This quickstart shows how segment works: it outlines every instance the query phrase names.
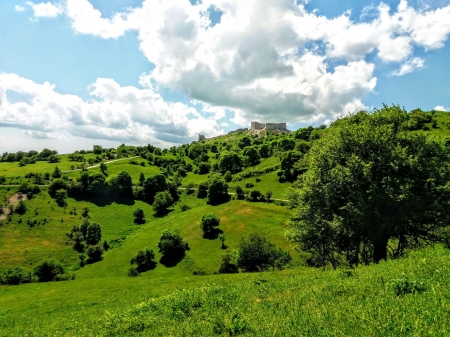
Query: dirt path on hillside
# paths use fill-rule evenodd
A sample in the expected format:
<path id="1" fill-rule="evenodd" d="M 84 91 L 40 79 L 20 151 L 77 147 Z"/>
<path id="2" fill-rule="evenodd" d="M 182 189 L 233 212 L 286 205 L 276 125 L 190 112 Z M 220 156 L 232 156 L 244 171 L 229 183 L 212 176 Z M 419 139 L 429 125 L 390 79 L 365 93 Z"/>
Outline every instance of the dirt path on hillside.
<path id="1" fill-rule="evenodd" d="M 1 208 L 2 206 L 2 211 L 0 215 L 0 221 L 1 221 L 7 218 L 7 217 L 10 213 L 9 205 L 13 205 L 15 209 L 20 200 L 24 200 L 23 201 L 27 200 L 27 198 L 26 194 L 21 194 L 17 193 L 15 194 L 9 198 L 9 202 L 7 206 L 5 207 L 2 203 Z"/>
<path id="2" fill-rule="evenodd" d="M 140 158 L 140 156 L 133 156 L 135 157 L 131 157 L 121 158 L 117 159 L 106 162 L 103 163 L 106 164 L 107 164 L 123 160 L 138 158 Z M 87 170 L 94 168 L 99 167 L 101 164 L 102 163 L 86 167 Z M 75 170 L 70 170 L 62 171 L 63 173 L 75 171 L 80 171 L 83 169 L 73 169 Z"/>

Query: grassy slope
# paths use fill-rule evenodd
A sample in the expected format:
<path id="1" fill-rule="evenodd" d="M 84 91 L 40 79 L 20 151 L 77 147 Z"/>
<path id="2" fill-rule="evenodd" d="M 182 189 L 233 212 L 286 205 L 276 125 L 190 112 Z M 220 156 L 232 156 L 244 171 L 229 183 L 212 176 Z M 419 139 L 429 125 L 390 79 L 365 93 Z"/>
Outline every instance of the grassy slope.
<path id="1" fill-rule="evenodd" d="M 22 285 L 17 287 L 0 287 L 0 294 L 3 304 L 0 309 L 0 335 L 73 336 L 149 335 L 172 336 L 192 336 L 229 335 L 233 327 L 243 326 L 243 335 L 261 336 L 447 336 L 450 332 L 450 289 L 448 285 L 450 262 L 448 250 L 437 247 L 411 253 L 410 257 L 352 270 L 324 271 L 317 269 L 298 269 L 260 274 L 219 275 L 163 278 L 153 277 L 84 279 L 55 283 Z M 411 281 L 424 282 L 426 292 L 395 296 L 394 283 L 404 275 Z"/>

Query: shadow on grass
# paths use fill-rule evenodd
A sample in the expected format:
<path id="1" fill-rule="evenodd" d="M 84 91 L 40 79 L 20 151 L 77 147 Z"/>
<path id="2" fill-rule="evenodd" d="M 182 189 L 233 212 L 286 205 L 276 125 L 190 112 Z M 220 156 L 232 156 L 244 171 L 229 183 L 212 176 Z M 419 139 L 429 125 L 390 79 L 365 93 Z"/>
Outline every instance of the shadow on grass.
<path id="1" fill-rule="evenodd" d="M 185 256 L 185 252 L 184 252 L 181 254 L 174 255 L 168 256 L 162 256 L 159 262 L 166 267 L 175 267 Z"/>
<path id="2" fill-rule="evenodd" d="M 203 238 L 210 240 L 214 240 L 218 238 L 219 235 L 223 233 L 223 231 L 221 229 L 217 228 L 213 228 L 212 230 L 207 233 L 205 233 L 203 234 Z"/>
<path id="3" fill-rule="evenodd" d="M 173 209 L 169 209 L 169 210 L 160 211 L 160 212 L 154 214 L 153 216 L 156 218 L 161 218 L 166 216 L 170 213 L 174 211 Z"/>
<path id="4" fill-rule="evenodd" d="M 74 199 L 78 201 L 85 201 L 90 202 L 94 204 L 99 207 L 104 207 L 115 203 L 123 205 L 131 206 L 135 204 L 133 197 L 118 195 L 108 194 L 104 194 L 92 195 L 81 195 L 73 196 Z"/>
<path id="5" fill-rule="evenodd" d="M 152 262 L 142 266 L 136 267 L 135 269 L 140 273 L 153 270 L 157 267 L 157 263 L 154 261 L 152 261 Z"/>
<path id="6" fill-rule="evenodd" d="M 231 195 L 227 194 L 225 197 L 225 195 L 220 198 L 213 201 L 212 202 L 208 201 L 208 205 L 209 204 L 212 206 L 216 206 L 221 205 L 230 201 L 231 199 Z"/>

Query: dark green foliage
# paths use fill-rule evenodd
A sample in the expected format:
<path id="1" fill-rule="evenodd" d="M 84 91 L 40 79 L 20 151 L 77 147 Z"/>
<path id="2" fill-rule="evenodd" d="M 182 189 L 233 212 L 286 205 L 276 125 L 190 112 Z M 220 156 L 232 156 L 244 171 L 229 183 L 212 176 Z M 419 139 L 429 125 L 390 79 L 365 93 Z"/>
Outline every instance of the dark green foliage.
<path id="1" fill-rule="evenodd" d="M 191 207 L 187 205 L 181 205 L 180 208 L 181 212 L 184 212 L 190 209 L 191 209 Z"/>
<path id="2" fill-rule="evenodd" d="M 101 240 L 101 228 L 99 224 L 95 222 L 90 222 L 87 228 L 86 233 L 85 240 L 88 245 L 97 245 Z"/>
<path id="3" fill-rule="evenodd" d="M 87 258 L 86 263 L 91 264 L 102 260 L 103 258 L 102 256 L 103 252 L 103 248 L 98 245 L 92 245 L 94 246 L 89 246 L 86 251 Z"/>
<path id="4" fill-rule="evenodd" d="M 197 198 L 206 198 L 208 193 L 208 183 L 204 182 L 204 183 L 199 184 L 197 192 Z"/>
<path id="5" fill-rule="evenodd" d="M 250 194 L 250 201 L 255 202 L 259 201 L 263 201 L 265 200 L 260 200 L 264 198 L 263 196 L 259 190 L 252 190 Z"/>
<path id="6" fill-rule="evenodd" d="M 282 138 L 278 143 L 278 150 L 281 151 L 289 151 L 294 149 L 295 147 L 295 141 L 291 139 L 286 138 Z"/>
<path id="7" fill-rule="evenodd" d="M 287 180 L 295 180 L 299 174 L 303 172 L 301 164 L 299 162 L 303 157 L 303 153 L 296 151 L 288 151 L 281 159 L 281 170 L 282 174 L 279 176 L 283 176 Z"/>
<path id="8" fill-rule="evenodd" d="M 251 145 L 251 139 L 248 137 L 244 137 L 240 139 L 238 143 L 238 146 L 242 149 Z"/>
<path id="9" fill-rule="evenodd" d="M 53 154 L 48 157 L 48 161 L 51 163 L 56 163 L 60 161 L 60 160 L 59 156 Z"/>
<path id="10" fill-rule="evenodd" d="M 266 158 L 270 157 L 270 149 L 268 145 L 266 144 L 262 144 L 259 148 L 259 156 L 262 158 Z"/>
<path id="11" fill-rule="evenodd" d="M 148 271 L 154 269 L 156 266 L 156 262 L 154 261 L 155 257 L 155 253 L 151 247 L 147 247 L 142 251 L 142 250 L 138 251 L 137 255 L 131 258 L 130 263 L 131 264 L 136 264 L 136 268 L 135 268 L 139 273 Z"/>
<path id="12" fill-rule="evenodd" d="M 408 294 L 419 293 L 419 294 L 425 291 L 426 287 L 424 283 L 413 280 L 413 281 L 408 278 L 404 273 L 401 278 L 394 280 L 393 284 L 395 296 L 403 296 Z"/>
<path id="13" fill-rule="evenodd" d="M 117 187 L 119 194 L 126 196 L 132 196 L 132 179 L 130 175 L 125 171 L 123 171 L 118 174 L 117 179 Z"/>
<path id="14" fill-rule="evenodd" d="M 246 238 L 242 237 L 238 247 L 239 255 L 238 262 L 238 266 L 244 270 L 244 271 L 251 272 L 266 270 L 270 268 L 276 268 L 281 269 L 292 260 L 290 254 L 277 247 L 263 235 L 258 233 L 252 233 Z"/>
<path id="15" fill-rule="evenodd" d="M 47 282 L 55 280 L 57 276 L 64 273 L 64 269 L 61 264 L 58 263 L 51 259 L 47 259 L 49 260 L 44 261 L 37 265 L 34 269 L 34 274 L 37 278 L 39 282 Z"/>
<path id="16" fill-rule="evenodd" d="M 132 277 L 136 277 L 139 276 L 140 273 L 138 272 L 136 268 L 132 267 L 130 267 L 128 271 L 128 276 Z"/>
<path id="17" fill-rule="evenodd" d="M 208 199 L 209 203 L 213 205 L 218 204 L 225 202 L 229 200 L 228 190 L 228 186 L 225 182 L 225 181 L 219 178 L 213 178 L 208 187 Z"/>
<path id="18" fill-rule="evenodd" d="M 22 215 L 27 211 L 27 207 L 24 201 L 20 199 L 16 207 L 15 208 L 15 213 Z M 1 208 L 1 204 L 0 206 Z"/>
<path id="19" fill-rule="evenodd" d="M 153 209 L 156 215 L 161 215 L 166 213 L 167 212 L 167 208 L 171 206 L 173 202 L 174 201 L 169 192 L 165 191 L 161 192 L 156 193 L 153 204 Z"/>
<path id="20" fill-rule="evenodd" d="M 50 196 L 55 197 L 56 195 L 56 191 L 63 189 L 66 190 L 68 189 L 68 185 L 67 182 L 61 179 L 56 179 L 49 185 L 48 190 L 48 192 Z"/>
<path id="21" fill-rule="evenodd" d="M 101 154 L 103 151 L 103 149 L 101 145 L 94 145 L 93 148 L 93 153 L 96 154 Z"/>
<path id="22" fill-rule="evenodd" d="M 52 174 L 52 177 L 55 178 L 61 178 L 62 174 L 61 170 L 59 169 L 57 165 L 56 165 L 54 170 Z"/>
<path id="23" fill-rule="evenodd" d="M 260 156 L 255 146 L 249 146 L 251 147 L 246 147 L 243 151 L 243 155 L 247 157 L 248 158 L 248 162 L 250 166 L 254 166 L 258 164 L 259 162 Z"/>
<path id="24" fill-rule="evenodd" d="M 144 212 L 140 207 L 133 212 L 134 220 L 134 222 L 138 224 L 142 224 L 145 223 L 145 216 Z"/>
<path id="25" fill-rule="evenodd" d="M 157 193 L 160 192 L 165 191 L 167 187 L 166 184 L 166 179 L 164 175 L 160 174 L 156 174 L 151 176 L 145 180 L 143 185 L 144 189 L 144 193 L 147 200 L 151 202 Z"/>
<path id="26" fill-rule="evenodd" d="M 2 274 L 0 274 L 0 284 L 9 285 L 17 285 L 23 283 L 30 283 L 32 280 L 31 272 L 27 271 L 21 267 L 20 266 L 18 267 L 5 269 L 7 270 Z"/>
<path id="27" fill-rule="evenodd" d="M 225 152 L 220 155 L 218 166 L 219 165 L 220 172 L 225 172 L 229 171 L 232 173 L 236 173 L 242 170 L 242 165 L 243 167 L 242 161 L 238 154 L 234 152 Z"/>
<path id="28" fill-rule="evenodd" d="M 312 254 L 312 259 L 319 265 L 332 264 L 335 268 L 341 259 L 352 265 L 363 263 L 377 262 L 388 257 L 387 248 L 389 243 L 392 257 L 402 256 L 407 248 L 440 240 L 441 229 L 449 227 L 450 209 L 450 172 L 448 168 L 450 161 L 444 144 L 421 133 L 404 132 L 409 129 L 410 116 L 398 106 L 385 107 L 372 113 L 362 112 L 339 121 L 336 125 L 329 128 L 326 136 L 315 142 L 310 152 L 308 170 L 302 177 L 302 188 L 299 192 L 299 205 L 292 219 L 290 240 Z"/>
<path id="29" fill-rule="evenodd" d="M 59 189 L 61 190 L 57 190 L 55 194 L 55 200 L 57 204 L 61 207 L 66 206 L 67 204 L 66 200 L 67 198 L 67 191 L 64 189 Z"/>
<path id="30" fill-rule="evenodd" d="M 198 165 L 198 174 L 205 174 L 209 173 L 211 169 L 211 165 L 208 163 L 203 162 Z"/>
<path id="31" fill-rule="evenodd" d="M 143 186 L 145 181 L 145 176 L 143 172 L 141 172 L 139 178 L 139 186 Z"/>
<path id="32" fill-rule="evenodd" d="M 219 268 L 219 273 L 226 273 L 230 274 L 237 273 L 239 272 L 238 267 L 238 256 L 239 258 L 237 251 L 231 251 L 233 252 L 228 252 L 224 255 L 222 256 L 222 260 L 221 264 Z"/>
<path id="33" fill-rule="evenodd" d="M 200 227 L 202 229 L 204 238 L 208 238 L 213 239 L 217 238 L 218 235 L 220 231 L 218 228 L 220 224 L 220 219 L 217 215 L 213 214 L 207 214 L 202 216 Z"/>
<path id="34" fill-rule="evenodd" d="M 250 188 L 254 187 L 254 184 L 249 182 L 247 183 L 246 184 L 246 188 Z"/>
<path id="35" fill-rule="evenodd" d="M 105 175 L 107 170 L 107 166 L 106 163 L 101 163 L 100 165 L 100 169 L 103 174 Z"/>
<path id="36" fill-rule="evenodd" d="M 242 200 L 246 197 L 245 196 L 243 189 L 239 186 L 238 186 L 235 188 L 236 194 L 237 199 Z"/>
<path id="37" fill-rule="evenodd" d="M 227 171 L 224 176 L 225 183 L 226 182 L 231 182 L 232 180 L 232 175 L 230 171 Z"/>
<path id="38" fill-rule="evenodd" d="M 189 249 L 188 243 L 183 240 L 178 230 L 165 230 L 161 236 L 158 242 L 158 248 L 160 253 L 164 256 L 166 260 L 169 259 L 183 257 L 185 253 L 185 251 Z"/>

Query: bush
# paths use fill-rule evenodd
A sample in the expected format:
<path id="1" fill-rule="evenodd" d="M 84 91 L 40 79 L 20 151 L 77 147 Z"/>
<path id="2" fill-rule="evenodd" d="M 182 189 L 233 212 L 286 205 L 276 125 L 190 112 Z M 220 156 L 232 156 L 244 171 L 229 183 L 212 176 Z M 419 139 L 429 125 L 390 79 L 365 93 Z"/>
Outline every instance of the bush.
<path id="1" fill-rule="evenodd" d="M 250 183 L 246 183 L 246 188 L 250 188 L 254 187 L 254 184 L 249 182 Z"/>
<path id="2" fill-rule="evenodd" d="M 20 267 L 16 267 L 13 269 L 9 268 L 1 275 L 0 276 L 0 284 L 9 285 L 17 285 L 21 283 L 30 283 L 32 280 L 31 272 L 24 270 L 22 267 L 18 266 Z"/>
<path id="3" fill-rule="evenodd" d="M 158 243 L 158 247 L 159 251 L 163 256 L 168 257 L 176 257 L 182 255 L 184 255 L 185 251 L 189 249 L 188 243 L 183 240 L 178 230 L 165 230 L 161 236 Z"/>
<path id="4" fill-rule="evenodd" d="M 139 272 L 135 269 L 137 268 L 131 267 L 130 267 L 128 271 L 128 276 L 132 277 L 136 277 L 139 276 Z"/>
<path id="5" fill-rule="evenodd" d="M 156 215 L 161 215 L 167 212 L 167 208 L 173 204 L 173 199 L 170 194 L 169 192 L 165 191 L 164 192 L 160 192 L 156 193 L 155 198 L 153 204 L 153 209 Z"/>
<path id="6" fill-rule="evenodd" d="M 266 270 L 271 267 L 281 269 L 292 260 L 290 254 L 277 247 L 263 235 L 258 233 L 252 233 L 246 238 L 241 237 L 241 240 L 238 247 L 239 253 L 238 266 L 248 272 L 252 272 Z"/>
<path id="7" fill-rule="evenodd" d="M 21 199 L 15 209 L 15 212 L 18 214 L 22 215 L 27 211 L 27 207 L 24 201 L 22 200 Z"/>
<path id="8" fill-rule="evenodd" d="M 134 223 L 138 224 L 142 224 L 145 223 L 145 216 L 144 212 L 141 208 L 137 208 L 133 213 L 134 219 Z"/>
<path id="9" fill-rule="evenodd" d="M 181 205 L 180 208 L 181 211 L 184 212 L 190 209 L 191 209 L 191 207 L 187 205 Z"/>
<path id="10" fill-rule="evenodd" d="M 232 175 L 230 171 L 227 171 L 224 176 L 225 183 L 226 182 L 231 182 L 232 180 Z"/>
<path id="11" fill-rule="evenodd" d="M 146 247 L 143 252 L 142 250 L 138 251 L 137 255 L 131 258 L 130 263 L 131 264 L 136 264 L 136 266 L 135 270 L 140 273 L 143 272 L 153 269 L 157 266 L 155 260 L 154 262 L 155 254 L 152 248 L 148 247 Z"/>
<path id="12" fill-rule="evenodd" d="M 261 197 L 263 197 L 260 191 L 258 190 L 253 190 L 250 195 L 250 199 L 253 203 L 254 202 L 260 201 Z"/>
<path id="13" fill-rule="evenodd" d="M 55 199 L 58 206 L 62 207 L 67 205 L 66 198 L 67 200 L 67 191 L 64 189 L 60 189 L 55 192 Z"/>
<path id="14" fill-rule="evenodd" d="M 101 228 L 99 224 L 95 222 L 90 222 L 87 228 L 85 238 L 87 244 L 90 245 L 96 245 L 100 242 L 101 238 Z"/>
<path id="15" fill-rule="evenodd" d="M 243 189 L 239 186 L 237 186 L 235 190 L 236 192 L 237 199 L 242 200 L 246 197 L 245 196 Z"/>
<path id="16" fill-rule="evenodd" d="M 230 274 L 234 273 L 238 273 L 238 252 L 236 251 L 231 251 L 233 252 L 229 252 L 222 256 L 222 262 L 219 269 L 219 273 L 226 273 Z"/>
<path id="17" fill-rule="evenodd" d="M 225 182 L 225 181 L 219 178 L 214 178 L 209 185 L 208 190 L 208 199 L 209 203 L 213 205 L 228 201 L 229 199 L 228 190 L 228 186 Z"/>
<path id="18" fill-rule="evenodd" d="M 94 246 L 89 246 L 86 251 L 86 256 L 87 254 L 88 258 L 86 261 L 88 263 L 94 263 L 102 260 L 103 249 L 100 246 L 96 245 L 92 245 Z"/>
<path id="19" fill-rule="evenodd" d="M 197 198 L 206 198 L 208 193 L 208 185 L 205 181 L 204 183 L 201 183 L 198 187 L 197 194 Z"/>
<path id="20" fill-rule="evenodd" d="M 200 227 L 202 229 L 204 238 L 216 238 L 219 233 L 219 231 L 218 227 L 220 224 L 220 219 L 217 215 L 213 214 L 207 214 L 202 216 Z"/>
<path id="21" fill-rule="evenodd" d="M 63 274 L 64 274 L 64 268 L 58 263 L 51 259 L 42 262 L 34 268 L 34 274 L 38 279 L 39 282 L 47 282 L 55 280 L 58 275 Z"/>

